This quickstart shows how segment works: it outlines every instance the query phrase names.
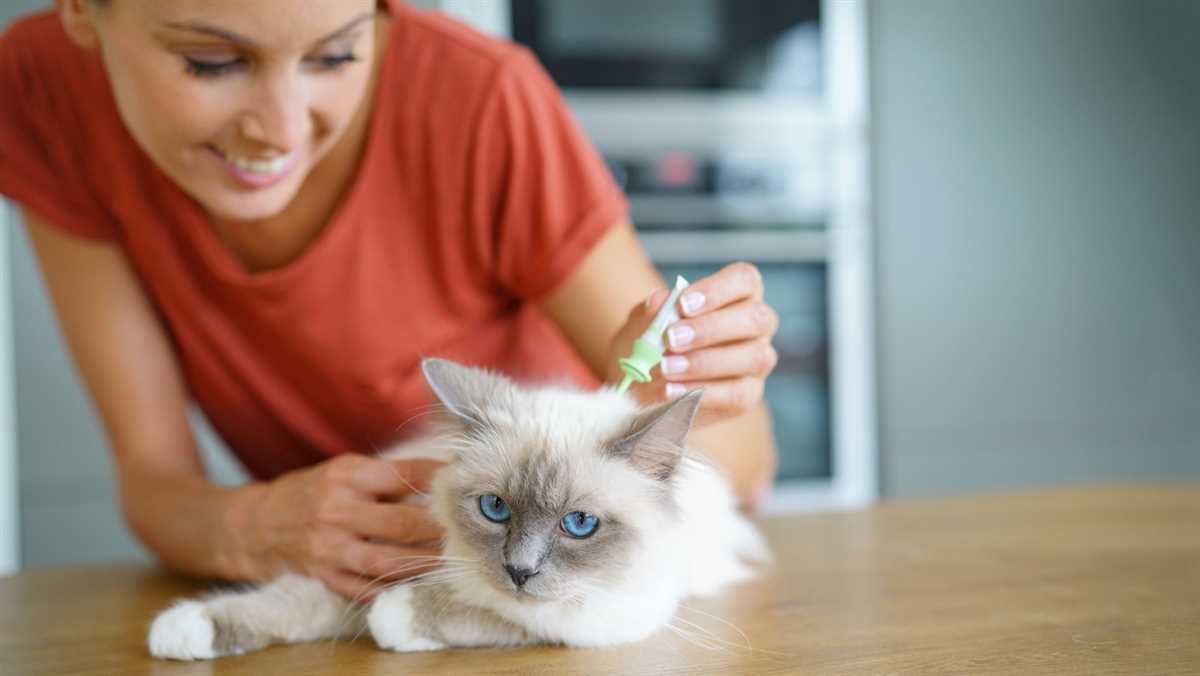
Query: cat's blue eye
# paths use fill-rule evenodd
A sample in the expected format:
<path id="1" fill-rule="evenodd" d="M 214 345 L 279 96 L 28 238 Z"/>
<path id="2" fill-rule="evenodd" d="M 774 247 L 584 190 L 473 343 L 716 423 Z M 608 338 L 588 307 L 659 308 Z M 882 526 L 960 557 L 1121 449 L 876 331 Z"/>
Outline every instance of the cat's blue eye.
<path id="1" fill-rule="evenodd" d="M 561 521 L 561 527 L 567 534 L 577 538 L 585 538 L 591 535 L 596 531 L 599 521 L 598 517 L 585 512 L 577 511 L 566 514 Z"/>
<path id="2" fill-rule="evenodd" d="M 486 494 L 479 497 L 479 501 L 480 509 L 483 515 L 490 520 L 497 523 L 502 523 L 508 521 L 511 516 L 511 510 L 505 501 L 501 498 L 493 494 Z"/>

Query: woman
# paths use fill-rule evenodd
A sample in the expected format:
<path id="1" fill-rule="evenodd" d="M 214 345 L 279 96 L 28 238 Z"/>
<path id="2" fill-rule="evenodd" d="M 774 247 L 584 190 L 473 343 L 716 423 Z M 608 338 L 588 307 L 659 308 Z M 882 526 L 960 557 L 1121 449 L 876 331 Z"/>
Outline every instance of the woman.
<path id="1" fill-rule="evenodd" d="M 260 581 L 288 566 L 350 596 L 399 557 L 432 552 L 439 530 L 422 509 L 394 503 L 437 469 L 425 462 L 385 462 L 369 455 L 394 439 L 431 400 L 417 368 L 419 357 L 433 354 L 493 367 L 525 379 L 566 379 L 586 388 L 619 378 L 617 362 L 668 295 L 628 224 L 625 200 L 572 120 L 547 76 L 526 51 L 435 15 L 370 0 L 315 0 L 283 6 L 273 0 L 61 0 L 56 11 L 15 23 L 0 40 L 0 192 L 20 204 L 67 342 L 105 427 L 114 455 L 125 518 L 143 542 L 167 564 L 188 574 Z M 761 503 L 774 472 L 774 448 L 761 387 L 776 358 L 769 342 L 778 324 L 754 267 L 742 262 L 695 283 L 683 303 L 685 318 L 671 328 L 667 378 L 630 390 L 645 404 L 703 385 L 706 391 L 693 438 L 725 467 L 747 507 Z M 194 398 L 256 481 L 231 490 L 206 480 L 184 413 Z"/>

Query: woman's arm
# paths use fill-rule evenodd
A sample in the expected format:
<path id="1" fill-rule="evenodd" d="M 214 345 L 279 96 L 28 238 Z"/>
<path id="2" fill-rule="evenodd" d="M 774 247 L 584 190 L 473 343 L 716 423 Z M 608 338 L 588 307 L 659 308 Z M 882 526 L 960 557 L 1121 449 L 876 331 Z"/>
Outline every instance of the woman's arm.
<path id="1" fill-rule="evenodd" d="M 236 580 L 264 580 L 285 568 L 320 578 L 333 589 L 349 596 L 364 590 L 368 579 L 395 570 L 399 562 L 437 552 L 427 544 L 411 547 L 367 542 L 370 537 L 400 542 L 426 543 L 440 536 L 440 530 L 424 510 L 408 505 L 378 503 L 377 498 L 407 494 L 412 484 L 424 485 L 432 471 L 432 463 L 389 461 L 355 455 L 342 456 L 270 481 L 234 488 L 219 487 L 208 481 L 186 415 L 188 396 L 182 372 L 165 331 L 121 249 L 113 244 L 88 241 L 61 233 L 27 211 L 25 217 L 42 272 L 75 364 L 101 417 L 115 460 L 122 510 L 133 531 L 164 563 L 179 571 L 198 576 Z"/>
<path id="2" fill-rule="evenodd" d="M 55 306 L 62 331 L 87 390 L 103 422 L 115 458 L 121 504 L 128 523 L 138 536 L 169 565 L 195 575 L 230 577 L 239 572 L 227 554 L 234 549 L 228 539 L 229 528 L 222 521 L 236 492 L 208 483 L 186 416 L 185 386 L 166 337 L 119 247 L 107 243 L 91 242 L 59 232 L 28 211 L 24 216 L 45 282 Z"/>
<path id="3" fill-rule="evenodd" d="M 651 291 L 667 287 L 638 240 L 631 224 L 622 223 L 609 230 L 568 278 L 543 302 L 543 307 L 600 378 L 612 379 L 615 368 L 610 351 L 617 336 L 640 311 L 646 311 L 645 302 Z M 710 453 L 728 471 L 742 505 L 751 508 L 759 507 L 773 480 L 777 460 L 769 413 L 759 390 L 757 396 L 748 388 L 750 399 L 737 416 L 699 421 L 690 438 Z M 641 393 L 656 401 L 666 399 L 665 384 L 656 369 L 653 394 Z M 660 292 L 655 307 L 663 301 L 666 292 Z"/>

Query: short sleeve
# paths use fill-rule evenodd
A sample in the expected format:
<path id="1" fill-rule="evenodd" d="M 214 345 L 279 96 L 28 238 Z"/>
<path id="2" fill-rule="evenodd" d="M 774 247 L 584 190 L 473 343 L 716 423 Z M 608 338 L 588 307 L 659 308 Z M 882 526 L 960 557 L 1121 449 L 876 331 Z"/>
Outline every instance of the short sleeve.
<path id="1" fill-rule="evenodd" d="M 628 202 L 602 159 L 571 114 L 555 84 L 530 52 L 522 48 L 501 64 L 494 86 L 483 106 L 473 146 L 471 190 L 475 192 L 471 227 L 488 228 L 492 239 L 492 266 L 500 284 L 520 299 L 538 300 L 558 287 L 611 226 L 628 218 Z"/>
<path id="2" fill-rule="evenodd" d="M 73 88 L 81 72 L 68 70 L 75 55 L 56 53 L 67 47 L 52 40 L 36 39 L 39 32 L 45 32 L 46 22 L 57 18 L 41 16 L 19 22 L 0 36 L 0 194 L 48 220 L 49 224 L 78 235 L 94 239 L 115 239 L 115 229 L 98 202 L 91 182 L 87 179 L 81 125 L 85 118 L 85 103 Z"/>

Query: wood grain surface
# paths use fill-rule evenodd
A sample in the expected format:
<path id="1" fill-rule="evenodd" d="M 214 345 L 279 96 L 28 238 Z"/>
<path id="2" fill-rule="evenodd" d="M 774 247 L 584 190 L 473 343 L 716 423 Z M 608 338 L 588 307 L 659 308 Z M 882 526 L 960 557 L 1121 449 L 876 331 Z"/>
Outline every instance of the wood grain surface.
<path id="1" fill-rule="evenodd" d="M 1062 488 L 1019 493 L 888 502 L 861 512 L 797 515 L 762 520 L 778 560 L 760 578 L 715 599 L 689 601 L 676 623 L 685 636 L 666 630 L 641 643 L 614 649 L 576 650 L 554 647 L 399 654 L 376 650 L 371 640 L 274 647 L 260 653 L 194 664 L 150 659 L 143 644 L 148 621 L 173 598 L 206 587 L 143 565 L 36 570 L 0 580 L 0 674 L 310 675 L 321 674 L 740 674 L 1066 674 L 1200 674 L 1200 484 L 1180 484 Z"/>

